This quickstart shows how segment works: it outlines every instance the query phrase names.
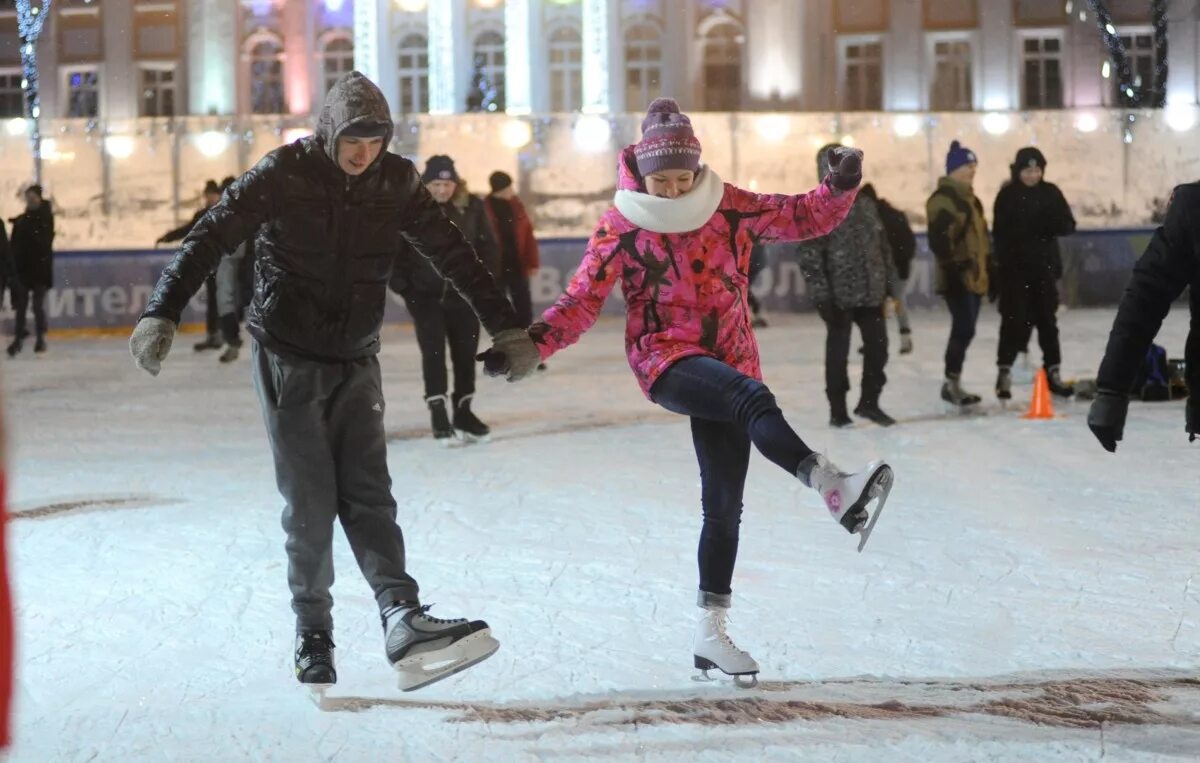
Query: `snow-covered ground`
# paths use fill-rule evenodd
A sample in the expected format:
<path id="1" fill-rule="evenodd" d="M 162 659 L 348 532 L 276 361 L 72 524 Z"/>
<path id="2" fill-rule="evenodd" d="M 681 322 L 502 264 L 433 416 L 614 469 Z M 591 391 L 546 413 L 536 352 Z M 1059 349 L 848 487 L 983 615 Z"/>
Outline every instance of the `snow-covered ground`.
<path id="1" fill-rule="evenodd" d="M 159 379 L 135 371 L 120 340 L 54 343 L 45 359 L 5 363 L 12 432 L 10 547 L 20 628 L 14 761 L 734 760 L 1156 760 L 1200 755 L 1200 532 L 1196 528 L 1200 444 L 1187 445 L 1181 403 L 1134 405 L 1120 453 L 1106 455 L 1085 429 L 1085 403 L 1060 404 L 1056 421 L 1023 421 L 1030 387 L 1019 388 L 1013 411 L 969 418 L 944 416 L 937 396 L 948 318 L 932 311 L 916 315 L 916 354 L 892 357 L 884 405 L 902 425 L 830 431 L 823 396 L 823 328 L 814 316 L 777 316 L 761 335 L 767 379 L 802 436 L 847 467 L 881 455 L 894 464 L 898 483 L 866 552 L 824 515 L 814 495 L 756 454 L 750 470 L 731 633 L 763 665 L 762 686 L 750 691 L 690 681 L 699 481 L 687 423 L 644 401 L 623 359 L 620 324 L 607 319 L 538 378 L 520 385 L 483 380 L 476 408 L 495 428 L 490 444 L 445 450 L 427 439 L 416 344 L 406 328 L 389 329 L 382 358 L 393 440 L 390 461 L 413 570 L 435 615 L 485 617 L 504 646 L 491 661 L 418 693 L 401 695 L 383 658 L 378 613 L 339 530 L 337 541 L 336 633 L 341 681 L 323 713 L 290 674 L 292 640 L 278 495 L 245 359 L 231 368 L 193 352 L 183 336 Z M 1093 374 L 1111 319 L 1110 310 L 1064 313 L 1065 376 Z M 965 377 L 991 407 L 997 320 L 986 308 Z M 1181 354 L 1187 318 L 1177 312 L 1161 334 L 1172 354 Z"/>

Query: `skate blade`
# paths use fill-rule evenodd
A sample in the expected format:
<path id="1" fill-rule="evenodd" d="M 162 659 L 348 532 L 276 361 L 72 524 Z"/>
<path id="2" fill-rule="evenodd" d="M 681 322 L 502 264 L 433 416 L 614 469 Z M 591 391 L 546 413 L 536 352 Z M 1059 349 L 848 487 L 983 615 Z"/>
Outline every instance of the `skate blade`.
<path id="1" fill-rule="evenodd" d="M 744 689 L 749 689 L 754 688 L 758 685 L 757 672 L 731 674 L 720 671 L 725 675 L 731 678 L 736 687 Z M 700 669 L 698 673 L 692 676 L 693 681 L 701 683 L 716 683 L 718 679 L 710 676 L 707 669 Z"/>
<path id="2" fill-rule="evenodd" d="M 457 437 L 461 444 L 465 444 L 486 443 L 490 441 L 490 433 L 487 435 L 474 435 L 462 430 L 457 430 Z"/>
<path id="3" fill-rule="evenodd" d="M 393 666 L 399 675 L 398 685 L 402 692 L 414 691 L 459 673 L 485 660 L 497 651 L 500 645 L 498 641 L 491 636 L 490 629 L 485 629 L 462 639 L 442 649 L 418 655 L 398 662 Z"/>
<path id="4" fill-rule="evenodd" d="M 874 510 L 870 512 L 868 523 L 859 531 L 860 541 L 857 548 L 858 552 L 862 552 L 882 512 L 887 499 L 894 484 L 894 474 L 892 468 L 886 464 L 881 464 L 872 476 L 859 499 L 852 508 L 862 508 L 872 501 L 877 501 Z"/>
<path id="5" fill-rule="evenodd" d="M 308 691 L 309 698 L 312 700 L 318 709 L 325 709 L 326 693 L 335 684 L 329 683 L 323 683 L 319 684 L 311 683 L 309 684 L 301 684 L 310 691 Z"/>

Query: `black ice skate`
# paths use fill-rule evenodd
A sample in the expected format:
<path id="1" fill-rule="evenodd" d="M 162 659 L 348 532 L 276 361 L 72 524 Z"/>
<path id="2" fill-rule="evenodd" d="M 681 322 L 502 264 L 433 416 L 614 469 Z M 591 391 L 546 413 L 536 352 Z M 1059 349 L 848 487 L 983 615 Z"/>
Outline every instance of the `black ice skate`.
<path id="1" fill-rule="evenodd" d="M 490 433 L 490 428 L 471 411 L 471 402 L 474 395 L 466 395 L 459 399 L 455 408 L 453 420 L 453 427 L 462 438 L 467 441 L 479 441 L 486 440 Z"/>
<path id="2" fill-rule="evenodd" d="M 956 374 L 948 374 L 941 390 L 941 399 L 962 411 L 981 402 L 981 398 L 977 395 L 968 392 L 963 389 L 960 382 L 960 377 Z"/>
<path id="3" fill-rule="evenodd" d="M 864 418 L 884 427 L 891 426 L 896 423 L 895 419 L 882 410 L 879 406 L 877 402 L 867 401 L 863 401 L 858 404 L 853 413 L 860 418 Z"/>
<path id="4" fill-rule="evenodd" d="M 845 428 L 853 426 L 853 421 L 849 416 L 844 398 L 830 400 L 830 426 L 834 428 Z"/>
<path id="5" fill-rule="evenodd" d="M 490 657 L 499 647 L 486 622 L 479 620 L 433 618 L 426 614 L 430 607 L 407 603 L 396 603 L 382 613 L 387 659 L 399 675 L 399 688 L 403 691 L 415 690 L 458 673 Z"/>
<path id="6" fill-rule="evenodd" d="M 1012 372 L 1010 366 L 1000 366 L 995 387 L 996 396 L 1002 403 L 1012 399 Z"/>
<path id="7" fill-rule="evenodd" d="M 335 646 L 328 631 L 307 631 L 296 635 L 295 672 L 298 681 L 311 689 L 318 690 L 324 689 L 336 683 L 336 670 L 334 666 L 334 652 Z"/>
<path id="8" fill-rule="evenodd" d="M 455 439 L 455 429 L 451 422 L 447 409 L 448 401 L 447 395 L 432 395 L 425 399 L 430 412 L 432 433 L 435 440 L 444 441 L 448 443 Z"/>
<path id="9" fill-rule="evenodd" d="M 1061 380 L 1059 365 L 1055 365 L 1047 368 L 1047 376 L 1048 386 L 1051 393 L 1057 396 L 1064 397 L 1071 397 L 1074 393 L 1074 386 Z"/>
<path id="10" fill-rule="evenodd" d="M 218 350 L 222 348 L 224 344 L 219 334 L 211 333 L 202 341 L 197 343 L 193 347 L 194 351 L 199 352 L 210 350 Z"/>

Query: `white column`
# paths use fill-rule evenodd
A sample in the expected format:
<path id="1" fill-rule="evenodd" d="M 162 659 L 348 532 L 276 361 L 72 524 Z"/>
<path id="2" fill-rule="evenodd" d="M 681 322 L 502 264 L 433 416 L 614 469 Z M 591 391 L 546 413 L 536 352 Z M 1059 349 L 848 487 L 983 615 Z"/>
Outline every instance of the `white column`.
<path id="1" fill-rule="evenodd" d="M 1013 61 L 1016 51 L 1013 32 L 1012 4 L 983 2 L 978 5 L 980 20 L 976 46 L 977 51 L 973 65 L 980 72 L 974 77 L 977 87 L 974 108 L 991 111 L 1013 109 L 1016 105 L 1013 101 L 1013 77 L 1018 69 Z"/>
<path id="2" fill-rule="evenodd" d="M 884 41 L 884 108 L 888 110 L 905 111 L 919 111 L 925 102 L 922 91 L 924 87 L 922 72 L 925 46 L 925 39 L 922 27 L 922 10 L 920 0 L 893 0 L 890 9 L 890 30 Z"/>
<path id="3" fill-rule="evenodd" d="M 133 27 L 132 0 L 125 0 L 105 4 L 101 15 L 102 35 L 105 54 L 100 72 L 101 77 L 100 112 L 103 119 L 116 120 L 136 118 L 138 110 L 135 94 L 140 86 L 140 77 L 133 60 L 133 46 L 130 40 L 130 31 Z M 55 30 L 47 26 L 47 32 L 53 34 Z"/>
<path id="4" fill-rule="evenodd" d="M 287 112 L 296 115 L 307 115 L 320 108 L 321 89 L 314 56 L 313 11 L 308 2 L 285 2 L 281 8 L 281 24 L 285 54 L 283 64 Z"/>
<path id="5" fill-rule="evenodd" d="M 612 53 L 610 39 L 616 31 L 613 11 L 616 7 L 614 3 L 611 8 L 609 0 L 583 0 L 582 8 L 583 82 L 583 102 L 582 111 L 586 113 L 609 113 L 612 109 L 610 68 L 616 61 Z"/>
<path id="6" fill-rule="evenodd" d="M 354 67 L 380 87 L 393 113 L 399 113 L 399 91 L 396 70 L 396 57 L 395 42 L 392 35 L 391 0 L 355 0 L 353 7 Z"/>
<path id="7" fill-rule="evenodd" d="M 461 0 L 437 0 L 427 5 L 427 19 L 429 60 L 430 114 L 451 114 L 465 110 L 466 82 L 463 71 L 470 72 L 470 48 L 465 39 L 465 12 Z M 466 46 L 464 50 L 456 49 L 462 45 Z"/>
<path id="8" fill-rule="evenodd" d="M 533 109 L 533 83 L 531 54 L 532 30 L 532 18 L 535 14 L 531 8 L 531 0 L 506 0 L 505 9 L 506 112 L 510 114 L 530 114 Z"/>
<path id="9" fill-rule="evenodd" d="M 1170 7 L 1168 15 L 1168 62 L 1169 74 L 1167 82 L 1167 103 L 1178 103 L 1190 104 L 1197 102 L 1197 11 L 1195 0 L 1175 0 Z"/>
<path id="10" fill-rule="evenodd" d="M 748 89 L 752 104 L 756 106 L 774 106 L 780 109 L 797 108 L 799 104 L 803 67 L 802 52 L 805 47 L 803 35 L 804 26 L 804 7 L 792 0 L 754 0 L 748 3 L 746 12 Z"/>
<path id="11" fill-rule="evenodd" d="M 228 0 L 191 0 L 187 8 L 187 68 L 189 113 L 229 115 L 237 111 L 236 74 L 239 58 L 236 28 L 236 5 Z"/>

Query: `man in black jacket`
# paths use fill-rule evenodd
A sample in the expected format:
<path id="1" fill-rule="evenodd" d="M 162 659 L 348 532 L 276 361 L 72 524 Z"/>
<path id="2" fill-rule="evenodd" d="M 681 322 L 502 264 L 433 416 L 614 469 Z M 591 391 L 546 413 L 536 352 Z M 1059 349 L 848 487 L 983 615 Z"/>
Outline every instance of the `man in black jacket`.
<path id="1" fill-rule="evenodd" d="M 174 261 L 166 267 L 129 343 L 137 365 L 156 376 L 167 353 L 183 308 L 221 259 L 254 233 L 257 257 L 254 299 L 248 314 L 256 386 L 275 459 L 277 483 L 286 503 L 283 515 L 292 603 L 297 620 L 295 668 L 300 683 L 320 686 L 334 683 L 331 601 L 333 522 L 339 518 L 362 571 L 374 591 L 383 620 L 387 655 L 407 691 L 476 664 L 498 647 L 484 621 L 430 619 L 419 604 L 417 584 L 406 572 L 403 540 L 390 487 L 378 351 L 388 283 L 399 243 L 403 240 L 433 264 L 469 302 L 495 340 L 494 349 L 507 357 L 510 382 L 534 371 L 540 354 L 469 244 L 425 190 L 411 162 L 386 150 L 393 130 L 386 101 L 377 86 L 355 71 L 338 80 L 327 96 L 315 134 L 274 150 L 235 182 L 184 241 Z"/>
<path id="2" fill-rule="evenodd" d="M 220 349 L 223 344 L 219 316 L 218 291 L 214 274 L 205 281 L 206 297 L 206 337 L 192 348 L 198 352 L 213 349 Z M 181 241 L 203 217 L 208 211 L 220 201 L 224 189 L 210 178 L 205 184 L 203 192 L 204 207 L 196 211 L 191 220 L 161 236 L 155 243 L 160 244 Z"/>
<path id="3" fill-rule="evenodd" d="M 1050 390 L 1057 395 L 1070 396 L 1074 388 L 1062 381 L 1060 373 L 1061 351 L 1056 316 L 1059 301 L 1056 282 L 1061 275 L 1061 257 L 1057 238 L 1073 234 L 1076 226 L 1070 207 L 1057 186 L 1044 180 L 1045 158 L 1038 148 L 1027 147 L 1019 150 L 1011 167 L 1012 179 L 1002 187 L 995 199 L 993 233 L 998 271 L 997 284 L 1001 324 L 997 359 L 998 373 L 995 391 L 999 400 L 1011 399 L 1012 367 L 1017 355 L 1028 343 L 1032 330 L 1036 326 Z"/>
<path id="4" fill-rule="evenodd" d="M 485 438 L 491 430 L 472 410 L 476 379 L 475 358 L 479 344 L 480 323 L 471 307 L 431 264 L 408 247 L 402 247 L 392 282 L 392 288 L 402 295 L 412 318 L 422 358 L 425 402 L 430 411 L 432 434 L 435 439 L 450 440 L 457 433 L 468 439 Z M 469 193 L 450 156 L 433 155 L 427 161 L 422 180 L 444 213 L 462 232 L 490 273 L 499 273 L 499 248 L 482 199 Z M 454 385 L 452 397 L 448 396 L 448 384 L 446 364 L 447 344 L 453 371 Z"/>
<path id="5" fill-rule="evenodd" d="M 1190 394 L 1186 407 L 1185 428 L 1191 442 L 1200 434 L 1200 182 L 1178 186 L 1174 191 L 1163 225 L 1159 227 L 1136 265 L 1117 312 L 1097 378 L 1098 394 L 1089 411 L 1088 425 L 1103 447 L 1113 453 L 1121 439 L 1134 380 L 1150 346 L 1173 302 L 1190 286 L 1190 329 L 1185 348 L 1186 379 Z"/>
<path id="6" fill-rule="evenodd" d="M 53 253 L 54 228 L 55 224 L 51 202 L 43 198 L 43 188 L 39 185 L 32 185 L 25 191 L 26 211 L 12 220 L 13 225 L 11 243 L 15 264 L 16 279 L 13 294 L 13 305 L 15 313 L 14 339 L 6 351 L 11 358 L 21 352 L 24 338 L 29 335 L 26 328 L 27 312 L 32 299 L 36 333 L 35 354 L 46 353 L 47 318 L 45 309 L 47 293 L 53 285 L 54 258 Z"/>

